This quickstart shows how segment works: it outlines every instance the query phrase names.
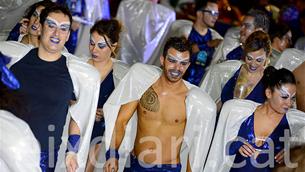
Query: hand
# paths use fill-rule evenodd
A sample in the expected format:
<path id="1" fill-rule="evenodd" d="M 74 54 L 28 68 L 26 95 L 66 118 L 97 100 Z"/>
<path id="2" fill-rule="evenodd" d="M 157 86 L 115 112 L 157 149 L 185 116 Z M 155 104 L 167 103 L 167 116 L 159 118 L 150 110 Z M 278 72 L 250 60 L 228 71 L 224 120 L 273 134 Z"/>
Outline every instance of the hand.
<path id="1" fill-rule="evenodd" d="M 104 170 L 104 172 L 117 172 L 118 170 L 118 160 L 115 158 L 112 158 L 108 159 L 105 163 L 103 168 Z"/>
<path id="2" fill-rule="evenodd" d="M 192 44 L 192 53 L 196 53 L 200 51 L 200 50 L 197 44 Z"/>
<path id="3" fill-rule="evenodd" d="M 239 151 L 240 154 L 245 157 L 251 157 L 256 151 L 249 143 L 245 142 L 244 145 L 241 146 L 238 151 Z"/>
<path id="4" fill-rule="evenodd" d="M 283 162 L 284 158 L 284 155 L 285 153 L 283 148 L 275 157 L 276 162 L 280 164 Z"/>
<path id="5" fill-rule="evenodd" d="M 222 39 L 213 39 L 215 40 L 211 40 L 207 42 L 207 45 L 210 47 L 217 47 L 222 41 Z"/>
<path id="6" fill-rule="evenodd" d="M 71 28 L 74 32 L 75 31 L 79 29 L 81 24 L 79 23 L 81 22 L 75 21 L 73 19 L 72 23 Z"/>
<path id="7" fill-rule="evenodd" d="M 67 172 L 75 172 L 77 170 L 78 166 L 76 153 L 72 152 L 67 152 L 66 155 L 66 160 L 65 158 Z"/>
<path id="8" fill-rule="evenodd" d="M 94 119 L 98 122 L 101 121 L 101 120 L 104 116 L 103 109 L 101 108 L 97 108 L 96 114 L 96 118 Z"/>
<path id="9" fill-rule="evenodd" d="M 29 19 L 25 18 L 24 18 L 19 22 L 21 25 L 21 26 L 19 30 L 20 34 L 27 34 L 28 31 L 27 30 L 29 23 Z"/>

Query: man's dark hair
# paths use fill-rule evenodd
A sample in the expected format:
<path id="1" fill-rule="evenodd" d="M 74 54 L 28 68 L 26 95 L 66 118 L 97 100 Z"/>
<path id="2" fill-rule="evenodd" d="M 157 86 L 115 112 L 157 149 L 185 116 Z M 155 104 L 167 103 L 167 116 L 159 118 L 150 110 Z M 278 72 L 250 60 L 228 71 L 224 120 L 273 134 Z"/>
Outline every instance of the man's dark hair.
<path id="1" fill-rule="evenodd" d="M 42 0 L 44 1 L 40 1 L 33 4 L 29 7 L 27 9 L 25 12 L 24 18 L 30 19 L 31 17 L 35 11 L 37 7 L 42 6 L 46 8 L 48 8 L 56 4 L 54 3 L 50 0 Z"/>
<path id="2" fill-rule="evenodd" d="M 49 8 L 45 8 L 44 11 L 43 9 L 40 15 L 40 21 L 41 25 L 43 25 L 47 17 L 50 13 L 62 13 L 67 16 L 69 17 L 70 25 L 70 30 L 71 28 L 72 20 L 72 16 L 69 9 L 67 7 L 59 5 L 54 5 Z"/>
<path id="3" fill-rule="evenodd" d="M 195 7 L 195 11 L 197 11 L 204 10 L 206 7 L 209 1 L 211 3 L 216 3 L 217 5 L 218 1 L 219 0 L 196 0 L 195 5 L 196 3 Z"/>
<path id="4" fill-rule="evenodd" d="M 180 51 L 178 52 L 183 52 L 188 51 L 190 55 L 191 53 L 191 46 L 188 40 L 184 37 L 172 37 L 168 39 L 165 45 L 163 52 L 163 56 L 166 57 L 167 54 L 169 49 L 171 48 L 175 48 L 173 49 Z"/>
<path id="5" fill-rule="evenodd" d="M 272 24 L 269 31 L 270 40 L 273 42 L 273 39 L 277 37 L 280 39 L 291 30 L 289 26 L 287 24 L 281 23 L 277 23 L 279 24 Z"/>
<path id="6" fill-rule="evenodd" d="M 267 14 L 264 12 L 260 10 L 256 9 L 250 9 L 246 15 L 247 16 L 255 17 L 254 18 L 254 24 L 255 28 L 261 28 L 267 33 L 268 33 L 270 22 L 270 20 Z"/>

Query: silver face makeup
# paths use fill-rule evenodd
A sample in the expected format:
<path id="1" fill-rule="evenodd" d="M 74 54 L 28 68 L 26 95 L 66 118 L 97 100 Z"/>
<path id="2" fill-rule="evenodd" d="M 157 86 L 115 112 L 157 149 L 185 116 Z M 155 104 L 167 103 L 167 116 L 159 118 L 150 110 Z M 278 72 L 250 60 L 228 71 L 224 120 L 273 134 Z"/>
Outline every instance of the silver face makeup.
<path id="1" fill-rule="evenodd" d="M 40 15 L 40 14 L 36 9 L 33 14 L 32 15 L 32 16 L 37 17 L 41 16 Z"/>
<path id="2" fill-rule="evenodd" d="M 53 32 L 57 29 L 59 29 L 60 33 L 65 33 L 69 32 L 70 28 L 70 22 L 64 22 L 60 23 L 56 21 L 57 20 L 50 18 L 52 17 L 47 17 L 45 21 L 48 26 Z"/>
<path id="3" fill-rule="evenodd" d="M 173 64 L 179 64 L 183 66 L 187 66 L 190 62 L 189 59 L 184 59 L 180 57 L 179 56 L 179 55 L 176 57 L 170 54 L 169 53 L 166 57 L 167 61 Z"/>
<path id="4" fill-rule="evenodd" d="M 288 90 L 285 86 L 281 86 L 279 90 L 280 92 L 281 97 L 284 99 L 288 99 L 288 98 L 293 101 L 295 100 L 295 97 L 296 93 L 294 93 L 291 95 Z"/>
<path id="5" fill-rule="evenodd" d="M 254 60 L 259 63 L 265 62 L 264 61 L 266 58 L 266 56 L 262 55 L 263 56 L 253 57 L 249 55 L 246 55 L 247 60 L 249 61 L 253 61 Z"/>
<path id="6" fill-rule="evenodd" d="M 96 44 L 92 37 L 90 37 L 90 45 L 92 46 L 96 46 L 96 45 L 101 49 L 102 49 L 108 46 L 106 42 L 102 39 L 100 39 Z"/>

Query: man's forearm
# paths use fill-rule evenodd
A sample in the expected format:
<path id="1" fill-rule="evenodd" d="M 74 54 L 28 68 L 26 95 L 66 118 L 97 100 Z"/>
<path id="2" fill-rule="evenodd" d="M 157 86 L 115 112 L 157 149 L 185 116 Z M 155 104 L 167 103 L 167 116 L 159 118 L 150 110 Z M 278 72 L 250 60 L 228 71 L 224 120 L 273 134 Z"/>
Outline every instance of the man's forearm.
<path id="1" fill-rule="evenodd" d="M 126 123 L 122 122 L 118 119 L 116 122 L 113 134 L 112 135 L 110 147 L 111 149 L 115 149 L 118 150 L 121 144 L 125 134 Z"/>
<path id="2" fill-rule="evenodd" d="M 187 167 L 186 172 L 192 172 L 190 164 L 189 157 L 188 158 L 187 163 Z"/>
<path id="3" fill-rule="evenodd" d="M 70 120 L 69 127 L 69 135 L 73 135 L 77 134 L 80 135 L 80 130 L 76 122 L 71 118 Z"/>
<path id="4" fill-rule="evenodd" d="M 69 125 L 69 130 L 68 135 L 69 135 L 68 139 L 67 148 L 66 152 L 72 152 L 77 153 L 79 149 L 80 143 L 80 130 L 76 122 L 71 118 Z"/>

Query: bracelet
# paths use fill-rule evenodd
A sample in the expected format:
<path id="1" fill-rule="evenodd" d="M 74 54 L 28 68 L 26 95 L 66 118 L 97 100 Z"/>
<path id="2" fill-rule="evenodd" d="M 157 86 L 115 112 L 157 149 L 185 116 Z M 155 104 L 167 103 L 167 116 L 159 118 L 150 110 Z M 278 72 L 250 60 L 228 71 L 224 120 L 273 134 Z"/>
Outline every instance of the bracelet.
<path id="1" fill-rule="evenodd" d="M 80 135 L 75 134 L 73 135 L 69 135 L 68 140 L 67 148 L 66 152 L 72 152 L 77 153 L 79 149 L 80 139 Z"/>
<path id="2" fill-rule="evenodd" d="M 111 149 L 108 149 L 105 155 L 106 159 L 106 161 L 111 158 L 116 158 L 118 161 L 120 156 L 119 157 L 119 153 L 118 150 L 110 148 Z"/>

